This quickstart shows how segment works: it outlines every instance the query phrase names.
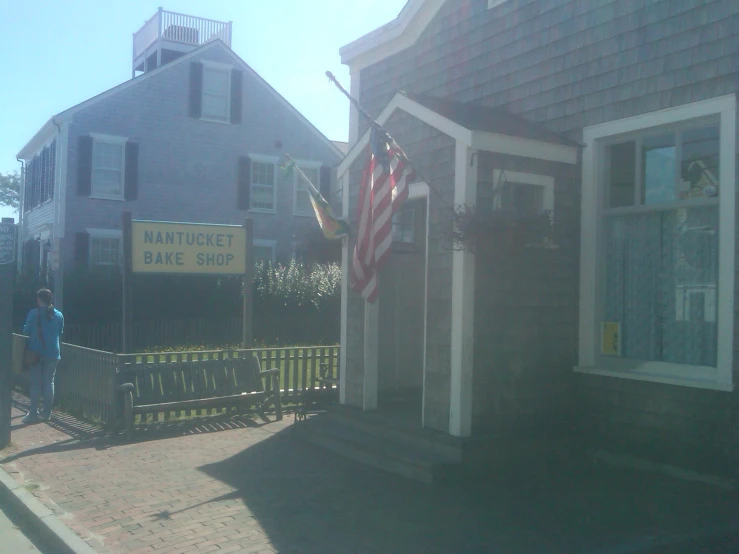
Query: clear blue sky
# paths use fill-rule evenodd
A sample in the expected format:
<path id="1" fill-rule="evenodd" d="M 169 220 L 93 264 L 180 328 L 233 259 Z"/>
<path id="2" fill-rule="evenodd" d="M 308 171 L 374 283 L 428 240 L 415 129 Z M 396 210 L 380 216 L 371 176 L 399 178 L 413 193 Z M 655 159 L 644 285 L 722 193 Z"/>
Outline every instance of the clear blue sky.
<path id="1" fill-rule="evenodd" d="M 332 140 L 347 140 L 349 103 L 325 78 L 325 70 L 331 70 L 348 89 L 349 84 L 348 69 L 340 63 L 338 48 L 396 18 L 407 0 L 195 0 L 28 0 L 22 1 L 0 0 L 0 73 L 3 77 L 0 87 L 0 173 L 20 169 L 14 155 L 50 117 L 131 77 L 132 34 L 161 6 L 166 10 L 223 21 L 233 21 L 232 49 L 324 133 Z M 0 216 L 12 215 L 8 208 L 0 208 Z"/>

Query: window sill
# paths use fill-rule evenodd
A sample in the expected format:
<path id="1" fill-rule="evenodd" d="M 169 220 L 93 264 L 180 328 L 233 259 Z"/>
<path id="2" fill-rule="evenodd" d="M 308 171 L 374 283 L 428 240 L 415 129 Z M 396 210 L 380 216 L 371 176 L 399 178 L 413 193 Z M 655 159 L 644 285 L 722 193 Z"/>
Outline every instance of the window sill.
<path id="1" fill-rule="evenodd" d="M 122 196 L 107 195 L 99 194 L 92 194 L 88 197 L 92 199 L 108 200 L 121 201 L 125 201 L 125 198 Z"/>
<path id="2" fill-rule="evenodd" d="M 254 208 L 250 208 L 248 211 L 252 213 L 272 214 L 273 215 L 277 213 L 276 210 L 272 209 L 273 210 L 266 209 Z"/>
<path id="3" fill-rule="evenodd" d="M 639 369 L 623 370 L 608 369 L 600 367 L 587 367 L 577 366 L 573 368 L 574 372 L 578 373 L 658 383 L 702 389 L 720 391 L 731 392 L 735 389 L 733 383 L 726 382 L 718 379 L 718 370 L 714 368 L 663 363 L 644 364 Z M 714 378 L 705 379 L 709 375 Z"/>
<path id="4" fill-rule="evenodd" d="M 216 123 L 220 124 L 229 125 L 231 124 L 230 119 L 222 120 L 204 117 L 200 117 L 199 120 L 202 121 L 212 123 Z"/>

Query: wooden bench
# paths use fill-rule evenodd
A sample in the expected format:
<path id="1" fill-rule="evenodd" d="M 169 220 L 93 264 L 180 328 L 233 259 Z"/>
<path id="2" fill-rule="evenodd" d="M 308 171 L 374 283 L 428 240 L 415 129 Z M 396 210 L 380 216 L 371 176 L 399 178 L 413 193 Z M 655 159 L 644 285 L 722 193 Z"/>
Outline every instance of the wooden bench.
<path id="1" fill-rule="evenodd" d="M 273 404 L 278 421 L 282 419 L 282 410 L 280 394 L 280 369 L 261 370 L 259 359 L 255 355 L 238 358 L 218 358 L 208 360 L 155 363 L 127 364 L 118 374 L 117 389 L 122 395 L 123 415 L 127 439 L 133 438 L 135 414 L 162 413 L 168 414 L 175 411 L 223 407 L 255 407 L 264 419 L 264 409 Z M 271 387 L 265 384 L 266 379 L 271 379 Z"/>

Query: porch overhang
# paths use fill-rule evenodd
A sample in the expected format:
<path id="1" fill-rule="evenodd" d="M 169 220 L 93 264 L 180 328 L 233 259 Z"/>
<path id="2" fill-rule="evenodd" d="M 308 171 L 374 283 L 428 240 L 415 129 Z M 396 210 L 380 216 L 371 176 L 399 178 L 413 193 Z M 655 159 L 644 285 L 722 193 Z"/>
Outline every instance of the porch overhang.
<path id="1" fill-rule="evenodd" d="M 397 110 L 403 111 L 454 139 L 459 143 L 473 150 L 493 152 L 529 158 L 569 164 L 578 163 L 579 145 L 543 130 L 540 134 L 552 136 L 552 140 L 542 140 L 511 134 L 471 128 L 473 125 L 464 125 L 416 100 L 410 95 L 401 91 L 396 93 L 377 119 L 378 123 L 384 125 Z M 370 133 L 368 129 L 351 148 L 347 155 L 338 167 L 338 178 L 345 174 L 369 142 Z M 490 108 L 474 107 L 478 110 L 494 111 Z M 535 124 L 526 122 L 529 127 Z M 513 119 L 517 116 L 507 115 Z M 460 103 L 450 103 L 450 104 L 463 105 Z"/>

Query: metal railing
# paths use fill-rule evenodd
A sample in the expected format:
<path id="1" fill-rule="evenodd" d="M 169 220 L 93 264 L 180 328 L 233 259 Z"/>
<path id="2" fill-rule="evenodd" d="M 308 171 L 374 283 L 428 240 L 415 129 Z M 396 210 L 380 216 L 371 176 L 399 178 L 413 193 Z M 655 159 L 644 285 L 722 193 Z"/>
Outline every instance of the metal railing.
<path id="1" fill-rule="evenodd" d="M 222 40 L 227 46 L 231 47 L 232 22 L 222 22 L 163 10 L 160 8 L 138 31 L 133 34 L 133 58 L 135 59 L 145 52 L 148 47 L 158 40 L 164 40 L 177 43 L 199 46 L 216 39 Z"/>

